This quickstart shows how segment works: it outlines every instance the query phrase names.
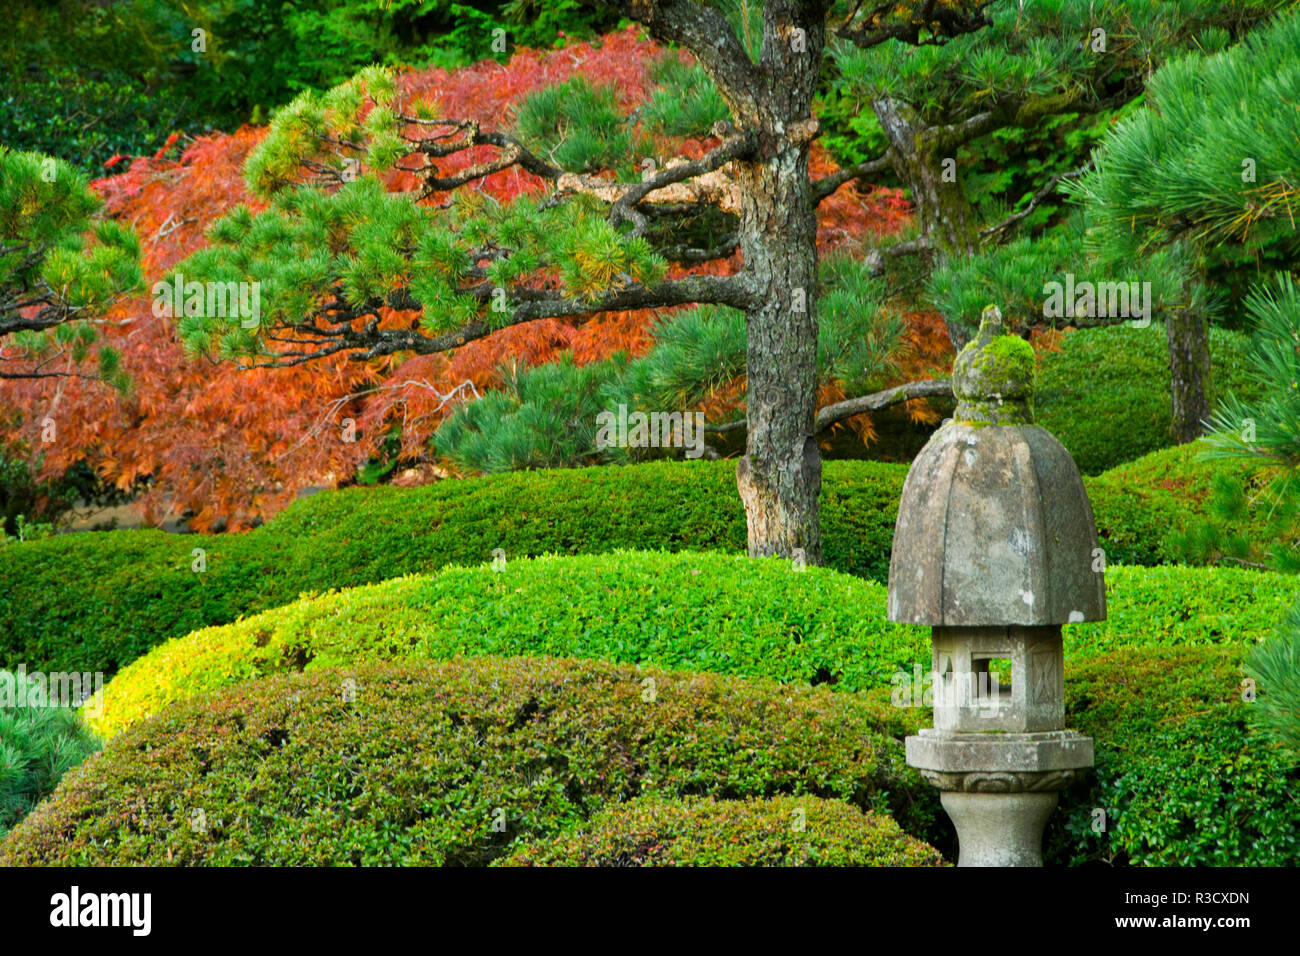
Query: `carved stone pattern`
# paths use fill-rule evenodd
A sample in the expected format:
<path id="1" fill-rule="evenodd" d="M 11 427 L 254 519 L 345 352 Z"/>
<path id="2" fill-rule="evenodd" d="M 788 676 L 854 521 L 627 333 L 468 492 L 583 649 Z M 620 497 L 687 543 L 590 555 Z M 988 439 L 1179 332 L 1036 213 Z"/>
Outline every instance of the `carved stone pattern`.
<path id="1" fill-rule="evenodd" d="M 1084 774 L 1084 770 L 1062 770 L 1042 772 L 977 772 L 955 773 L 927 770 L 919 770 L 920 774 L 928 782 L 943 791 L 952 791 L 986 793 L 1039 792 L 1064 789 Z"/>

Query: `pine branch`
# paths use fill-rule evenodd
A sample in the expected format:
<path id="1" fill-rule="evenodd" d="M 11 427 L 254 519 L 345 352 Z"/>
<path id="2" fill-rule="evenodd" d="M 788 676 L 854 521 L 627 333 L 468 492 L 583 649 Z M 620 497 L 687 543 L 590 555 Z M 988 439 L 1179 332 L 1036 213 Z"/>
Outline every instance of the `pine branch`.
<path id="1" fill-rule="evenodd" d="M 1059 182 L 1075 180 L 1090 170 L 1093 164 L 1090 157 L 1085 163 L 1073 170 L 1054 175 L 1031 199 L 1024 209 L 1009 216 L 1001 222 L 991 227 L 981 230 L 980 235 L 982 239 L 994 238 L 1002 234 L 1013 225 L 1027 217 L 1046 198 L 1053 193 Z"/>
<path id="2" fill-rule="evenodd" d="M 815 206 L 830 196 L 848 181 L 875 175 L 891 168 L 892 164 L 888 154 L 875 159 L 842 169 L 833 174 L 812 181 L 812 201 Z"/>
<path id="3" fill-rule="evenodd" d="M 346 351 L 352 360 L 363 361 L 400 352 L 431 354 L 446 351 L 487 336 L 500 329 L 544 318 L 576 317 L 585 319 L 602 312 L 660 308 L 701 303 L 723 304 L 742 309 L 752 306 L 754 296 L 743 276 L 689 276 L 647 287 L 634 283 L 594 300 L 566 295 L 559 291 L 518 288 L 511 291 L 512 310 L 474 321 L 452 332 L 432 336 L 414 329 L 380 329 L 377 312 L 381 304 L 400 310 L 424 308 L 405 288 L 389 294 L 384 302 L 376 302 L 342 313 L 349 323 L 345 328 L 336 322 L 329 330 L 305 323 L 292 328 L 305 337 L 296 341 L 300 345 L 327 338 L 336 339 L 320 348 L 273 354 L 266 360 L 253 363 L 249 367 L 285 367 Z M 463 291 L 486 303 L 493 300 L 497 287 L 484 283 Z M 372 317 L 360 330 L 350 326 L 352 320 Z"/>
<path id="4" fill-rule="evenodd" d="M 864 396 L 860 396 L 823 407 L 817 412 L 814 427 L 814 433 L 820 433 L 837 423 L 862 413 L 879 410 L 901 402 L 923 397 L 952 397 L 950 380 L 923 380 L 907 383 Z M 706 426 L 705 431 L 712 434 L 722 434 L 746 428 L 747 421 L 742 419 L 715 426 Z"/>
<path id="5" fill-rule="evenodd" d="M 823 407 L 817 413 L 813 431 L 820 433 L 834 424 L 865 412 L 876 411 L 904 401 L 922 397 L 952 397 L 951 384 L 949 380 L 921 380 L 907 383 L 868 395 L 849 399 Z"/>

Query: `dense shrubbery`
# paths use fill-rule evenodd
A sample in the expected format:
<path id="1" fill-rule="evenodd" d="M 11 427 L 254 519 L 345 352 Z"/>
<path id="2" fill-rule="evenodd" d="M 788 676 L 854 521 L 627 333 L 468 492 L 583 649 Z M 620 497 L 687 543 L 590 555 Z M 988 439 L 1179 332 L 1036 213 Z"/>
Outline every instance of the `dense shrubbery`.
<path id="1" fill-rule="evenodd" d="M 52 706 L 42 700 L 38 702 L 24 701 L 23 707 L 0 703 L 0 838 L 41 800 L 52 792 L 62 776 L 99 748 L 98 740 L 84 728 L 74 712 L 59 706 Z M 0 687 L 15 692 L 14 703 L 18 702 L 15 674 L 0 673 Z"/>
<path id="2" fill-rule="evenodd" d="M 1125 325 L 1073 331 L 1061 339 L 1062 352 L 1046 354 L 1040 364 L 1035 409 L 1037 423 L 1051 430 L 1071 453 L 1082 473 L 1093 475 L 1170 445 L 1171 437 L 1170 367 L 1164 327 L 1155 323 L 1142 330 Z M 1255 397 L 1261 385 L 1246 365 L 1248 336 L 1215 327 L 1209 331 L 1215 397 L 1231 392 L 1241 397 Z"/>
<path id="3" fill-rule="evenodd" d="M 453 564 L 476 565 L 488 561 L 499 547 L 509 559 L 530 555 L 600 553 L 620 548 L 744 552 L 745 520 L 730 462 L 658 463 L 633 466 L 500 475 L 410 489 L 383 487 L 323 493 L 298 502 L 267 525 L 246 535 L 177 536 L 149 530 L 70 535 L 0 550 L 0 665 L 114 671 L 166 639 L 293 601 L 300 593 L 369 583 Z M 1195 513 L 1195 502 L 1161 491 L 1162 481 L 1199 481 L 1205 467 L 1176 451 L 1169 459 L 1136 464 L 1133 478 L 1123 469 L 1088 482 L 1107 559 L 1119 564 L 1151 564 L 1172 560 L 1165 538 Z M 895 514 L 906 466 L 867 462 L 827 462 L 821 503 L 825 554 L 829 567 L 872 580 L 886 580 Z M 206 571 L 193 571 L 200 548 Z"/>
<path id="4" fill-rule="evenodd" d="M 911 834 L 935 831 L 937 802 L 920 777 L 903 763 L 901 712 L 852 695 L 709 675 L 691 675 L 596 662 L 484 657 L 435 664 L 329 670 L 252 681 L 175 707 L 119 736 L 74 773 L 0 845 L 0 864 L 482 864 L 516 848 L 520 839 L 547 837 L 614 802 L 641 795 L 710 796 L 727 799 L 804 794 L 845 799 L 864 809 L 889 812 Z"/>
<path id="5" fill-rule="evenodd" d="M 1134 648 L 1071 663 L 1067 670 L 1067 725 L 1095 737 L 1097 753 L 1095 772 L 1062 795 L 1062 808 L 1049 825 L 1049 856 L 1060 862 L 1080 863 L 1098 860 L 1147 865 L 1294 865 L 1300 861 L 1300 807 L 1295 798 L 1300 770 L 1285 754 L 1252 737 L 1246 728 L 1250 705 L 1242 701 L 1242 646 Z M 1108 820 L 1104 835 L 1092 831 L 1092 808 L 1105 809 Z"/>
<path id="6" fill-rule="evenodd" d="M 549 842 L 534 842 L 496 864 L 508 866 L 941 866 L 944 860 L 935 849 L 903 833 L 890 817 L 861 812 L 845 802 L 804 797 L 746 801 L 701 799 L 671 800 L 651 796 L 614 805 Z"/>
<path id="7" fill-rule="evenodd" d="M 883 587 L 817 567 L 797 573 L 789 562 L 716 555 L 618 552 L 614 554 L 507 562 L 504 569 L 448 567 L 432 577 L 412 577 L 298 602 L 230 625 L 198 632 L 164 644 L 123 670 L 105 691 L 105 711 L 93 726 L 106 737 L 160 709 L 167 702 L 248 678 L 301 668 L 312 669 L 409 656 L 441 658 L 478 654 L 571 656 L 749 676 L 766 676 L 801 685 L 829 681 L 850 689 L 884 684 L 898 667 L 907 667 L 925 651 L 926 633 L 885 622 Z"/>
<path id="8" fill-rule="evenodd" d="M 624 553 L 508 562 L 504 569 L 451 567 L 431 577 L 414 577 L 309 599 L 223 627 L 200 631 L 167 643 L 125 668 L 104 690 L 103 712 L 91 725 L 105 737 L 159 711 L 168 703 L 252 677 L 409 657 L 449 658 L 482 654 L 570 656 L 775 679 L 792 684 L 830 684 L 839 690 L 858 691 L 887 685 L 900 669 L 911 675 L 913 664 L 929 665 L 929 636 L 926 629 L 891 624 L 885 621 L 886 588 L 825 569 L 794 570 L 787 562 L 705 554 Z M 1112 568 L 1108 573 L 1108 621 L 1066 627 L 1066 648 L 1072 658 L 1134 645 L 1171 646 L 1250 642 L 1270 632 L 1300 586 L 1293 578 L 1235 570 L 1176 568 Z"/>
<path id="9" fill-rule="evenodd" d="M 1205 523 L 1207 516 L 1214 511 L 1215 483 L 1228 483 L 1254 496 L 1258 483 L 1252 467 L 1244 462 L 1204 460 L 1205 442 L 1198 442 L 1160 450 L 1086 480 L 1107 553 L 1145 552 L 1142 563 L 1201 563 L 1186 545 L 1187 532 Z M 1230 530 L 1260 544 L 1270 540 L 1267 504 L 1245 509 L 1230 521 Z"/>
<path id="10" fill-rule="evenodd" d="M 290 659 L 272 670 L 308 666 L 306 675 L 272 675 L 175 704 L 113 738 L 102 755 L 74 774 L 0 851 L 3 862 L 131 862 L 172 858 L 178 862 L 487 862 L 521 834 L 545 836 L 610 803 L 641 794 L 740 797 L 803 792 L 847 798 L 863 808 L 883 809 L 884 797 L 906 831 L 940 847 L 951 845 L 926 798 L 934 792 L 905 776 L 898 750 L 876 743 L 875 771 L 856 770 L 861 739 L 901 738 L 930 722 L 926 709 L 892 707 L 888 686 L 853 694 L 731 677 L 532 658 L 463 657 L 440 664 L 334 666 L 313 671 L 299 648 L 279 646 Z M 1300 814 L 1291 798 L 1298 773 L 1279 750 L 1262 747 L 1248 735 L 1241 689 L 1243 646 L 1150 647 L 1091 654 L 1075 640 L 1067 672 L 1067 724 L 1097 738 L 1097 771 L 1066 794 L 1049 833 L 1048 862 L 1264 864 L 1296 861 Z M 441 747 L 427 727 L 443 727 L 475 755 L 500 754 L 481 770 L 465 770 L 466 753 Z M 379 818 L 403 820 L 404 841 L 385 851 L 368 837 Z M 489 817 L 510 795 L 522 819 L 494 838 Z M 223 827 L 249 786 L 259 793 L 257 817 Z M 144 788 L 155 795 L 135 830 L 119 829 L 125 806 L 138 807 Z M 215 832 L 205 838 L 184 825 L 197 807 Z M 442 796 L 441 782 L 464 772 L 474 784 Z M 1092 808 L 1107 810 L 1107 834 L 1092 832 Z M 510 737 L 521 727 L 542 737 L 526 744 Z M 108 838 L 113 849 L 98 856 L 91 842 Z M 641 695 L 653 687 L 657 710 Z M 517 781 L 531 771 L 532 786 Z"/>

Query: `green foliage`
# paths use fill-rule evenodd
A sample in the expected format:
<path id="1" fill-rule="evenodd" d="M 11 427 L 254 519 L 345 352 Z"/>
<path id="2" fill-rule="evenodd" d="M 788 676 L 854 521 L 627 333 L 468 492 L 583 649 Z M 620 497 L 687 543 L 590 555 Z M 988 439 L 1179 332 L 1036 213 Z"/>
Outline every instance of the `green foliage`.
<path id="1" fill-rule="evenodd" d="M 1294 798 L 1300 772 L 1277 751 L 1259 747 L 1248 731 L 1248 716 L 1256 705 L 1244 703 L 1240 661 L 1246 648 L 1235 646 L 1182 648 L 1131 648 L 1073 663 L 1066 668 L 1067 725 L 1095 738 L 1095 773 L 1062 794 L 1061 808 L 1048 823 L 1047 859 L 1075 865 L 1099 860 L 1137 865 L 1222 866 L 1293 866 L 1300 857 L 1300 806 Z M 1107 811 L 1106 832 L 1097 834 L 1092 828 L 1094 807 Z"/>
<path id="2" fill-rule="evenodd" d="M 956 157 L 965 190 L 982 222 L 1000 223 L 1011 214 L 1022 212 L 1035 194 L 1055 176 L 1076 170 L 1101 141 L 1114 122 L 1140 105 L 1141 98 L 1118 109 L 1082 114 L 1067 111 L 1048 115 L 1033 127 L 1005 126 L 963 146 Z M 1037 233 L 1069 216 L 1062 196 L 1048 196 L 1017 225 L 1020 234 Z"/>
<path id="3" fill-rule="evenodd" d="M 102 733 L 131 725 L 112 740 L 109 752 L 154 726 L 160 739 L 183 721 L 177 714 L 203 715 L 209 702 L 281 680 L 286 672 L 302 670 L 339 690 L 341 675 L 356 674 L 376 661 L 432 657 L 455 667 L 520 655 L 526 672 L 539 666 L 535 654 L 572 654 L 616 661 L 590 667 L 639 666 L 637 681 L 654 674 L 660 699 L 695 670 L 724 671 L 727 681 L 776 677 L 798 704 L 810 683 L 828 684 L 853 706 L 873 706 L 879 731 L 897 740 L 929 721 L 925 709 L 890 705 L 889 659 L 909 678 L 929 661 L 926 631 L 884 623 L 885 589 L 816 568 L 797 573 L 784 562 L 715 556 L 624 554 L 507 563 L 503 570 L 450 568 L 431 578 L 411 578 L 308 600 L 218 630 L 202 631 L 163 646 L 119 675 L 107 688 Z M 1286 769 L 1272 753 L 1247 748 L 1238 660 L 1297 595 L 1292 578 L 1216 569 L 1110 569 L 1107 622 L 1066 627 L 1068 723 L 1096 737 L 1098 772 L 1068 797 L 1051 852 L 1058 863 L 1108 857 L 1137 862 L 1268 863 L 1294 853 L 1295 807 L 1288 801 Z M 890 788 L 894 813 L 908 832 L 944 846 L 922 802 L 927 792 Z M 1236 815 L 1252 802 L 1258 813 L 1236 836 L 1223 836 L 1232 819 L 1208 822 L 1222 808 Z M 815 751 L 819 768 L 837 762 L 836 747 L 850 742 L 819 723 L 828 736 Z M 1108 809 L 1112 843 L 1100 846 L 1089 828 L 1091 807 Z M 614 721 L 599 703 L 574 709 L 596 727 Z M 763 754 L 787 732 L 768 727 Z M 1189 829 L 1187 819 L 1199 820 L 1210 837 Z M 364 700 L 369 684 L 358 678 L 357 701 Z M 606 700 L 607 690 L 592 687 L 593 701 Z M 714 793 L 706 784 L 685 793 Z M 545 714 L 548 699 L 533 694 Z"/>
<path id="4" fill-rule="evenodd" d="M 1265 739 L 1289 751 L 1288 757 L 1295 766 L 1300 766 L 1300 602 L 1296 603 L 1275 635 L 1252 648 L 1246 662 L 1246 671 L 1259 685 L 1259 697 L 1250 712 L 1253 724 Z"/>
<path id="5" fill-rule="evenodd" d="M 439 454 L 451 458 L 462 466 L 485 474 L 524 469 L 565 467 L 596 459 L 600 453 L 596 443 L 598 413 L 603 409 L 598 394 L 627 363 L 624 356 L 576 367 L 567 352 L 560 362 L 524 369 L 513 366 L 501 369 L 502 386 L 460 407 L 435 434 L 435 446 Z"/>
<path id="6" fill-rule="evenodd" d="M 813 109 L 824 131 L 819 140 L 838 164 L 848 166 L 866 162 L 882 155 L 888 144 L 874 112 L 832 83 L 820 90 Z"/>
<path id="7" fill-rule="evenodd" d="M 423 329 L 433 335 L 451 332 L 477 319 L 505 322 L 514 308 L 505 285 L 543 267 L 559 269 L 567 293 L 580 298 L 617 287 L 623 275 L 649 285 L 661 276 L 666 265 L 642 239 L 617 235 L 590 202 L 545 207 L 526 196 L 504 207 L 467 192 L 449 212 L 413 203 L 367 174 L 332 193 L 308 186 L 277 190 L 304 157 L 300 128 L 312 128 L 329 107 L 303 101 L 278 115 L 272 131 L 247 163 L 246 176 L 274 194 L 269 209 L 254 215 L 242 204 L 209 229 L 210 244 L 176 266 L 166 278 L 173 283 L 178 273 L 189 282 L 258 282 L 260 313 L 250 325 L 247 316 L 227 314 L 188 299 L 177 329 L 187 349 L 255 362 L 273 357 L 266 338 L 319 314 L 331 289 L 355 316 L 372 314 L 403 292 L 424 308 Z M 511 248 L 484 273 L 474 266 L 484 247 Z M 378 70 L 365 81 L 370 89 L 390 79 Z M 483 279 L 503 284 L 486 288 Z"/>
<path id="8" fill-rule="evenodd" d="M 1154 322 L 1146 329 L 1125 325 L 1071 331 L 1060 340 L 1061 352 L 1042 354 L 1035 400 L 1035 422 L 1053 432 L 1071 453 L 1083 474 L 1096 474 L 1171 444 L 1170 368 L 1164 327 Z M 1245 396 L 1259 395 L 1262 383 L 1250 372 L 1245 359 L 1248 341 L 1242 334 L 1211 326 L 1209 337 L 1210 354 L 1215 390 Z"/>
<path id="9" fill-rule="evenodd" d="M 198 631 L 163 644 L 123 669 L 105 689 L 101 711 L 91 726 L 107 738 L 176 701 L 241 680 L 279 673 L 411 657 L 445 659 L 478 655 L 576 657 L 775 679 L 797 685 L 827 684 L 848 692 L 883 687 L 930 660 L 926 630 L 887 623 L 885 587 L 824 569 L 795 570 L 789 563 L 703 553 L 674 555 L 621 551 L 602 555 L 510 561 L 496 567 L 448 568 L 430 577 L 411 577 L 300 601 L 223 627 Z M 1271 633 L 1278 616 L 1295 600 L 1298 585 L 1292 578 L 1233 570 L 1172 568 L 1110 568 L 1107 621 L 1066 626 L 1066 647 L 1071 659 L 1131 646 L 1180 646 L 1240 642 Z"/>
<path id="10" fill-rule="evenodd" d="M 66 65 L 35 76 L 21 73 L 0 76 L 0 141 L 15 148 L 55 156 L 83 170 L 95 170 L 116 155 L 139 155 L 155 153 L 172 131 L 197 125 L 178 92 L 147 91 L 136 86 L 127 77 L 109 74 L 107 78 L 92 78 Z"/>
<path id="11" fill-rule="evenodd" d="M 1209 278 L 1239 297 L 1261 272 L 1294 268 L 1300 251 L 1294 227 L 1300 175 L 1293 134 L 1300 121 L 1300 14 L 1290 12 L 1248 35 L 1242 43 L 1211 55 L 1195 53 L 1167 62 L 1149 81 L 1146 109 L 1134 113 L 1115 127 L 1098 152 L 1096 170 L 1070 187 L 1088 206 L 1097 242 L 1119 257 L 1135 257 L 1172 242 L 1192 242 L 1200 249 Z"/>
<path id="12" fill-rule="evenodd" d="M 516 107 L 514 132 L 517 138 L 534 153 L 571 172 L 589 172 L 607 169 L 627 169 L 643 149 L 630 133 L 627 121 L 619 109 L 617 89 L 611 84 L 593 85 L 579 74 L 564 82 L 539 89 L 522 99 Z"/>
<path id="13" fill-rule="evenodd" d="M 934 829 L 937 804 L 893 737 L 900 721 L 890 707 L 828 691 L 587 661 L 482 657 L 438 664 L 344 668 L 251 681 L 177 706 L 113 739 L 99 756 L 65 778 L 59 789 L 0 844 L 0 864 L 353 865 L 407 864 L 482 865 L 631 796 L 710 796 L 737 799 L 783 795 L 835 797 L 867 810 L 890 812 L 909 833 Z M 203 808 L 203 826 L 193 826 L 193 808 Z"/>
<path id="14" fill-rule="evenodd" d="M 390 486 L 325 492 L 300 500 L 267 524 L 245 535 L 171 535 L 151 530 L 72 534 L 0 550 L 0 666 L 41 665 L 48 670 L 91 669 L 110 674 L 168 638 L 291 602 L 301 593 L 360 585 L 455 564 L 476 565 L 490 560 L 498 547 L 511 559 L 544 554 L 595 554 L 622 548 L 746 552 L 746 522 L 731 462 L 664 462 L 551 472 L 519 472 L 407 489 Z M 882 583 L 887 577 L 894 522 L 906 466 L 871 462 L 826 461 L 821 500 L 824 555 L 829 568 Z M 1086 482 L 1109 563 L 1156 563 L 1172 561 L 1164 537 L 1196 513 L 1197 501 L 1162 492 L 1159 480 L 1171 470 L 1161 460 L 1150 460 L 1145 473 Z M 193 572 L 193 548 L 205 549 L 206 571 Z M 1205 466 L 1187 462 L 1185 473 L 1203 473 Z"/>
<path id="15" fill-rule="evenodd" d="M 23 374 L 38 371 L 29 361 L 42 360 L 39 367 L 49 370 L 49 363 L 64 355 L 73 368 L 87 358 L 97 335 L 91 323 L 119 297 L 139 287 L 142 277 L 139 240 L 130 229 L 98 216 L 102 203 L 91 191 L 84 175 L 62 160 L 41 154 L 14 152 L 0 146 L 0 330 L 17 329 L 4 344 L 17 350 L 5 359 L 20 362 Z M 100 375 L 113 386 L 124 389 L 129 385 L 114 350 L 102 346 L 97 353 Z M 35 316 L 24 317 L 21 310 L 39 305 Z M 20 374 L 18 365 L 4 367 L 9 374 Z"/>
<path id="16" fill-rule="evenodd" d="M 1221 556 L 1223 538 L 1238 538 L 1257 543 L 1278 541 L 1295 527 L 1277 527 L 1278 514 L 1262 504 L 1224 510 L 1223 497 L 1242 499 L 1259 484 L 1248 462 L 1204 461 L 1205 441 L 1200 441 L 1157 451 L 1106 472 L 1087 481 L 1099 528 L 1109 554 L 1132 554 L 1120 560 L 1144 563 L 1212 563 Z M 1204 548 L 1203 526 L 1215 529 L 1216 535 Z"/>
<path id="17" fill-rule="evenodd" d="M 882 686 L 897 669 L 907 669 L 924 654 L 925 632 L 885 623 L 883 587 L 823 569 L 795 570 L 789 562 L 709 554 L 672 555 L 621 551 L 602 555 L 505 561 L 503 569 L 448 567 L 432 577 L 406 578 L 299 602 L 221 628 L 199 631 L 165 644 L 125 668 L 105 690 L 103 713 L 92 724 L 106 738 L 177 700 L 242 679 L 274 674 L 305 660 L 307 669 L 413 656 L 442 659 L 483 654 L 570 656 L 748 676 L 765 676 L 803 685 L 831 682 L 848 689 Z"/>
<path id="18" fill-rule="evenodd" d="M 100 747 L 96 738 L 84 728 L 74 711 L 45 700 L 33 704 L 29 700 L 19 707 L 17 680 L 27 678 L 0 670 L 0 839 L 38 803 L 53 791 L 61 778 Z"/>
<path id="19" fill-rule="evenodd" d="M 85 168 L 96 167 L 115 153 L 150 153 L 174 129 L 231 128 L 245 121 L 263 122 L 270 110 L 307 88 L 329 88 L 370 64 L 458 67 L 486 58 L 506 59 L 521 47 L 560 47 L 568 37 L 589 38 L 616 24 L 613 13 L 576 0 L 305 0 L 289 4 L 259 0 L 115 0 L 106 4 L 79 0 L 12 0 L 5 10 L 13 27 L 0 42 L 0 141 L 20 149 L 48 152 Z M 204 51 L 194 50 L 194 29 L 204 30 Z"/>
<path id="20" fill-rule="evenodd" d="M 1227 395 L 1216 410 L 1211 431 L 1204 443 L 1204 458 L 1223 470 L 1216 479 L 1205 518 L 1181 531 L 1174 543 L 1184 558 L 1201 562 L 1229 561 L 1269 567 L 1292 573 L 1300 571 L 1300 480 L 1300 395 L 1295 384 L 1300 377 L 1300 294 L 1289 275 L 1281 274 L 1271 288 L 1265 285 L 1247 297 L 1247 310 L 1258 327 L 1242 372 L 1250 376 L 1251 390 Z"/>
<path id="21" fill-rule="evenodd" d="M 1228 395 L 1215 415 L 1213 431 L 1207 439 L 1212 457 L 1248 461 L 1261 468 L 1269 479 L 1267 494 L 1275 501 L 1293 500 L 1300 491 L 1300 359 L 1300 292 L 1289 275 L 1278 275 L 1275 288 L 1262 288 L 1248 297 L 1247 308 L 1258 326 L 1247 361 L 1258 382 L 1258 401 L 1238 394 Z"/>
<path id="22" fill-rule="evenodd" d="M 602 405 L 607 409 L 623 403 L 634 409 L 688 409 L 696 407 L 721 388 L 745 373 L 747 336 L 744 312 L 726 307 L 702 306 L 672 314 L 659 320 L 653 331 L 655 344 L 644 356 L 629 363 L 622 375 L 606 387 Z"/>
<path id="23" fill-rule="evenodd" d="M 973 256 L 944 262 L 929 276 L 927 294 L 947 321 L 966 325 L 974 331 L 984 305 L 997 303 L 1009 327 L 1085 325 L 1095 319 L 1072 315 L 1074 303 L 1065 303 L 1065 315 L 1058 317 L 1047 316 L 1048 282 L 1065 283 L 1067 274 L 1073 274 L 1077 282 L 1150 282 L 1148 318 L 1161 319 L 1169 309 L 1186 307 L 1204 297 L 1185 255 L 1178 249 L 1159 250 L 1136 266 L 1133 260 L 1109 261 L 1091 254 L 1087 248 L 1083 216 L 1076 214 L 1060 227 L 1036 239 L 1026 237 L 985 249 Z"/>
<path id="24" fill-rule="evenodd" d="M 654 447 L 628 448 L 599 444 L 598 414 L 625 406 L 629 413 L 688 412 L 746 372 L 747 334 L 744 313 L 733 308 L 702 306 L 669 315 L 659 321 L 654 331 L 655 347 L 632 362 L 623 355 L 577 368 L 567 356 L 559 362 L 523 371 L 503 369 L 504 388 L 461 406 L 437 432 L 436 450 L 466 470 L 490 473 L 520 468 L 571 467 L 609 461 L 620 463 L 670 453 Z M 835 383 L 850 396 L 879 387 L 896 368 L 905 327 L 899 314 L 885 308 L 883 282 L 871 277 L 864 262 L 837 256 L 823 263 L 821 274 L 824 290 L 818 301 L 818 386 Z"/>
<path id="25" fill-rule="evenodd" d="M 655 87 L 639 112 L 642 127 L 652 134 L 665 137 L 687 137 L 702 138 L 710 135 L 714 123 L 731 119 L 729 110 L 711 79 L 697 62 L 688 63 L 678 52 L 669 51 L 649 69 L 649 78 Z"/>
<path id="26" fill-rule="evenodd" d="M 861 812 L 846 803 L 807 797 L 741 801 L 688 798 L 680 801 L 648 796 L 612 806 L 548 842 L 535 842 L 493 865 L 511 866 L 943 866 L 942 857 L 934 849 L 904 834 L 888 816 Z"/>
<path id="27" fill-rule="evenodd" d="M 1209 27 L 1220 26 L 1239 29 L 1281 5 L 1243 0 L 1174 0 L 1158 4 L 1130 4 L 1115 0 L 997 0 L 987 8 L 993 25 L 939 44 L 913 45 L 887 42 L 863 51 L 844 40 L 831 43 L 841 87 L 865 101 L 887 95 L 911 105 L 927 123 L 941 123 L 1030 97 L 1055 97 L 1060 104 L 1053 114 L 1068 112 L 1072 102 L 1124 72 L 1140 72 L 1181 49 L 1195 44 Z M 1092 50 L 1092 29 L 1106 30 L 1106 52 Z"/>

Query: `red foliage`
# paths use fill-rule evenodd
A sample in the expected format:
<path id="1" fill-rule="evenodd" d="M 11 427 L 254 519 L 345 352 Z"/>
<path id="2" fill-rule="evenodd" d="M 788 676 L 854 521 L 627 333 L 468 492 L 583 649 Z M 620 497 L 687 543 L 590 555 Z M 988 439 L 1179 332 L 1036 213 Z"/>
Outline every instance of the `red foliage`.
<path id="1" fill-rule="evenodd" d="M 426 441 L 459 399 L 497 384 L 496 370 L 504 361 L 531 364 L 552 361 L 571 348 L 578 363 L 597 361 L 621 349 L 638 356 L 651 346 L 654 311 L 606 313 L 576 326 L 549 319 L 510 328 L 446 354 L 360 364 L 337 356 L 296 368 L 248 371 L 184 354 L 169 319 L 154 317 L 148 293 L 119 303 L 106 319 L 103 338 L 122 352 L 122 364 L 136 385 L 131 395 L 120 396 L 98 383 L 75 379 L 48 379 L 6 384 L 0 413 L 17 413 L 22 422 L 12 437 L 42 455 L 41 474 L 54 476 L 81 458 L 122 489 L 145 477 L 151 478 L 138 503 L 151 524 L 193 512 L 192 527 L 243 529 L 278 510 L 304 488 L 348 482 L 359 464 L 376 451 L 389 425 L 401 424 L 404 456 L 427 456 Z M 205 136 L 190 143 L 177 160 L 164 159 L 174 137 L 154 157 L 134 159 L 126 171 L 93 182 L 114 218 L 132 224 L 141 235 L 147 285 L 202 245 L 205 227 L 238 202 L 261 205 L 248 197 L 239 174 L 243 161 L 265 130 L 245 126 L 234 133 Z M 520 51 L 506 67 L 490 60 L 451 74 L 442 70 L 407 72 L 399 82 L 413 96 L 433 95 L 448 116 L 478 119 L 486 126 L 508 126 L 511 107 L 522 95 L 580 72 L 595 82 L 615 82 L 627 110 L 645 97 L 647 64 L 662 53 L 630 27 L 594 43 L 582 43 L 557 51 Z M 819 244 L 827 251 L 902 227 L 909 207 L 896 190 L 877 190 L 863 197 L 849 184 L 820 205 Z M 503 201 L 543 187 L 540 179 L 513 168 L 473 186 Z M 813 147 L 813 175 L 825 175 L 836 167 L 819 147 Z M 42 446 L 40 421 L 48 416 L 56 420 L 57 441 Z M 447 160 L 443 174 L 484 158 L 466 153 Z M 676 152 L 699 156 L 715 141 L 679 143 Z M 391 188 L 412 188 L 408 173 L 390 177 Z M 729 272 L 740 264 L 735 258 L 708 268 Z M 346 442 L 348 418 L 355 419 L 356 442 Z M 385 322 L 410 322 L 412 314 L 393 313 Z"/>

